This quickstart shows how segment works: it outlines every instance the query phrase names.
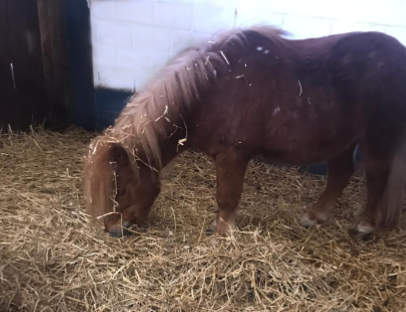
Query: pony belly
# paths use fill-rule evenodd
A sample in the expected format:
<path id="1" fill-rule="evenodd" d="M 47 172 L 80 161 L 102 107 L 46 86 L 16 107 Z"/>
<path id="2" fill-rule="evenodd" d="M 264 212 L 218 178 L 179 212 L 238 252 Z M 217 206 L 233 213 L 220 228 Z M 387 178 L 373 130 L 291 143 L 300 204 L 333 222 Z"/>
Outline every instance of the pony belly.
<path id="1" fill-rule="evenodd" d="M 291 142 L 287 141 L 277 145 L 273 144 L 261 153 L 268 161 L 277 162 L 295 165 L 305 165 L 325 161 L 337 155 L 348 148 L 355 140 L 355 136 L 345 137 L 335 138 L 323 141 L 320 137 L 315 137 L 314 139 Z"/>
<path id="2" fill-rule="evenodd" d="M 266 151 L 261 154 L 261 159 L 268 163 L 272 163 L 294 165 L 304 165 L 323 161 L 329 158 L 324 154 L 305 151 L 303 150 L 292 151 L 274 150 L 271 151 Z"/>
<path id="3" fill-rule="evenodd" d="M 299 114 L 299 116 L 304 115 L 303 119 L 298 118 L 292 119 L 290 115 L 286 117 L 280 122 L 273 120 L 268 127 L 264 140 L 266 142 L 263 147 L 264 154 L 268 157 L 282 162 L 299 165 L 314 163 L 324 161 L 332 158 L 348 148 L 357 141 L 364 131 L 364 127 L 362 122 L 356 123 L 339 115 L 335 116 L 330 112 L 311 120 L 307 119 L 305 114 Z"/>

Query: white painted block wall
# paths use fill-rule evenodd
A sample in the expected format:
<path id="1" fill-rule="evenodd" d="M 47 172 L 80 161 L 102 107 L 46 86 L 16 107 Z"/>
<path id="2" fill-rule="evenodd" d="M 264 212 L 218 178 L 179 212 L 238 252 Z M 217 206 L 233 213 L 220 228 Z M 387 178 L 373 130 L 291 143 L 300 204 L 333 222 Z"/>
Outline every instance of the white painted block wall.
<path id="1" fill-rule="evenodd" d="M 278 26 L 290 32 L 292 38 L 302 38 L 322 36 L 340 32 L 373 30 L 385 32 L 397 38 L 406 46 L 406 0 L 339 0 L 332 1 L 324 0 L 166 0 L 88 0 L 90 8 L 93 53 L 94 85 L 118 89 L 139 90 L 166 62 L 169 58 L 187 46 L 209 38 L 213 33 L 233 27 L 240 27 L 263 23 Z"/>

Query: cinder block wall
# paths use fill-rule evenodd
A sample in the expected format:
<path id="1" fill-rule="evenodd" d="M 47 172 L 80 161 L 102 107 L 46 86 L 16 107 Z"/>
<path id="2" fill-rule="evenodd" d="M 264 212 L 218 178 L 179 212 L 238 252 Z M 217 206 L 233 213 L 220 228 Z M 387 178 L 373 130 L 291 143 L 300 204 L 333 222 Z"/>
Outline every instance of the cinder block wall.
<path id="1" fill-rule="evenodd" d="M 189 45 L 204 39 L 219 30 L 261 23 L 273 24 L 290 32 L 292 38 L 314 37 L 357 30 L 373 30 L 380 31 L 393 35 L 406 45 L 406 0 L 342 0 L 338 1 L 318 0 L 299 1 L 295 0 L 125 0 L 88 0 L 91 15 L 94 79 L 95 86 L 129 90 L 131 91 L 141 88 L 150 77 L 174 54 Z"/>

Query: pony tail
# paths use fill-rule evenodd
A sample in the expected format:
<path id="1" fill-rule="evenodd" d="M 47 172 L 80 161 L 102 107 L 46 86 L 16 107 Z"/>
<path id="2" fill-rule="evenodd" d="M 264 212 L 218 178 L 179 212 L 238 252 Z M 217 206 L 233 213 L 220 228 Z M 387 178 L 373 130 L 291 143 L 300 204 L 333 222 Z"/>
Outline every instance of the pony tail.
<path id="1" fill-rule="evenodd" d="M 386 228 L 392 228 L 398 223 L 402 209 L 406 183 L 406 140 L 405 136 L 401 136 L 399 145 L 394 155 L 384 195 L 382 198 L 382 202 L 383 206 L 381 210 L 380 222 L 380 226 Z"/>

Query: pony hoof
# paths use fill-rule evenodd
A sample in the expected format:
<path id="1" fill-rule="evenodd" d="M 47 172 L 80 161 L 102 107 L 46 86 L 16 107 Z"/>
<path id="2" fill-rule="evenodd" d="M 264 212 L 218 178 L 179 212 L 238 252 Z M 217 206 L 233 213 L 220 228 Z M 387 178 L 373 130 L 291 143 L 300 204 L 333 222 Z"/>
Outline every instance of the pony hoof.
<path id="1" fill-rule="evenodd" d="M 355 226 L 357 227 L 348 230 L 349 234 L 353 239 L 361 241 L 367 241 L 373 239 L 374 227 L 368 223 L 363 221 L 361 221 Z"/>
<path id="2" fill-rule="evenodd" d="M 226 221 L 221 217 L 220 217 L 218 221 L 217 223 L 216 221 L 216 233 L 221 236 L 231 236 L 233 231 L 235 230 L 235 226 L 234 223 L 229 223 Z"/>
<path id="3" fill-rule="evenodd" d="M 306 214 L 303 214 L 300 220 L 300 224 L 305 227 L 311 227 L 317 224 L 318 222 L 317 220 L 310 217 L 308 213 L 304 213 Z"/>
<path id="4" fill-rule="evenodd" d="M 213 235 L 216 231 L 216 220 L 213 220 L 213 221 L 208 227 L 206 231 L 207 235 Z"/>
<path id="5" fill-rule="evenodd" d="M 362 221 L 358 223 L 356 229 L 359 232 L 365 234 L 370 234 L 374 231 L 374 227 L 368 223 Z"/>
<path id="6" fill-rule="evenodd" d="M 230 234 L 233 229 L 234 224 L 230 224 L 224 221 L 224 219 L 220 217 L 219 223 L 216 219 L 208 226 L 207 231 L 206 231 L 208 235 L 212 235 L 212 234 L 216 233 L 221 236 L 226 236 L 230 235 Z"/>

